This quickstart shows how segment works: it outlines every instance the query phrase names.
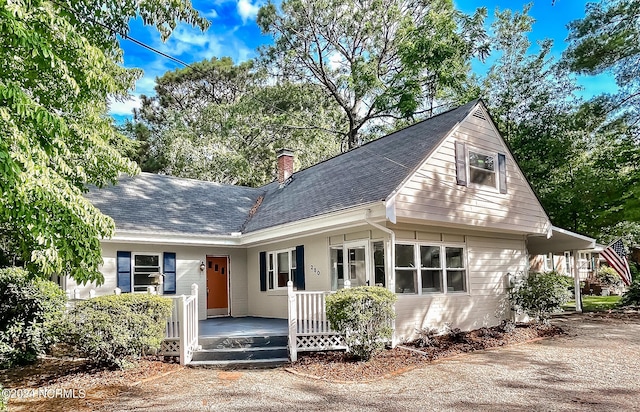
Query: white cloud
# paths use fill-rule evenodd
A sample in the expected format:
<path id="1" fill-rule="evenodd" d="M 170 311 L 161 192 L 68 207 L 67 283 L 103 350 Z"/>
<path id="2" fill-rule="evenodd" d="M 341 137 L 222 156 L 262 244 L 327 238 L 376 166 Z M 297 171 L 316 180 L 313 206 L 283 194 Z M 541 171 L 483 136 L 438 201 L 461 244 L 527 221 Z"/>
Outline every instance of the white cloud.
<path id="1" fill-rule="evenodd" d="M 201 14 L 208 19 L 212 20 L 217 18 L 218 16 L 218 15 L 217 11 L 213 8 L 212 8 L 207 12 L 202 12 Z"/>
<path id="2" fill-rule="evenodd" d="M 237 4 L 237 10 L 242 19 L 245 24 L 250 19 L 252 20 L 256 18 L 260 7 L 259 3 L 252 4 L 250 0 L 239 0 Z"/>
<path id="3" fill-rule="evenodd" d="M 141 105 L 141 101 L 139 96 L 131 96 L 131 98 L 125 101 L 117 101 L 110 97 L 109 106 L 109 113 L 113 115 L 132 115 L 133 109 L 138 109 Z"/>

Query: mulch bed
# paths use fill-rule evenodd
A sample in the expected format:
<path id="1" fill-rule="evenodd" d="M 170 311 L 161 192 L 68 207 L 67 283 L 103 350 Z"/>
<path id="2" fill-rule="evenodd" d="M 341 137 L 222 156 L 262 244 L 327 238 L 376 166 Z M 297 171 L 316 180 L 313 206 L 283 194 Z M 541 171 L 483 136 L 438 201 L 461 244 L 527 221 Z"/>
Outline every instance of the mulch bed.
<path id="1" fill-rule="evenodd" d="M 408 343 L 392 349 L 386 349 L 376 354 L 367 362 L 358 361 L 343 351 L 318 352 L 300 353 L 298 361 L 287 367 L 288 371 L 313 378 L 336 382 L 365 382 L 393 376 L 435 360 L 451 357 L 465 353 L 529 341 L 540 338 L 555 336 L 563 333 L 562 329 L 556 326 L 540 326 L 524 324 L 519 324 L 512 332 L 502 332 L 499 327 L 478 329 L 473 331 L 439 336 L 433 338 L 433 345 L 426 347 L 420 347 L 414 343 Z"/>

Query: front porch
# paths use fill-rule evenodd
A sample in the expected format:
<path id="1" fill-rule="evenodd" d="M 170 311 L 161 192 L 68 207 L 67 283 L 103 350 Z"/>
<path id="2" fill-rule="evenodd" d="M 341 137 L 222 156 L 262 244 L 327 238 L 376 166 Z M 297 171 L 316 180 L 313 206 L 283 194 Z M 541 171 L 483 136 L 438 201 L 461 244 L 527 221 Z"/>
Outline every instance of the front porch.
<path id="1" fill-rule="evenodd" d="M 191 294 L 172 297 L 174 303 L 172 313 L 167 321 L 166 336 L 162 343 L 159 354 L 166 356 L 178 356 L 181 364 L 223 367 L 269 366 L 297 360 L 297 352 L 304 351 L 346 349 L 340 336 L 331 329 L 326 318 L 325 297 L 332 292 L 314 291 L 294 291 L 293 283 L 288 281 L 288 319 L 259 317 L 217 317 L 198 321 L 198 287 L 194 283 Z M 348 280 L 344 287 L 350 287 Z"/>

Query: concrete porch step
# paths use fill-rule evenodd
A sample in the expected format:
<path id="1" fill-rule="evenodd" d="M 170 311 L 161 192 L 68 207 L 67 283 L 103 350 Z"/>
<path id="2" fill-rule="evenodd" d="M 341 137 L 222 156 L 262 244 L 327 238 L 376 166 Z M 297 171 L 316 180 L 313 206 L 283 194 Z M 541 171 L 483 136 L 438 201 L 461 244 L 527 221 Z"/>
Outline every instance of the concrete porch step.
<path id="1" fill-rule="evenodd" d="M 234 361 L 257 360 L 279 359 L 288 357 L 288 353 L 287 346 L 267 346 L 265 347 L 245 347 L 225 348 L 201 349 L 194 352 L 192 359 L 194 361 Z"/>
<path id="2" fill-rule="evenodd" d="M 216 368 L 270 368 L 280 366 L 288 362 L 288 336 L 280 334 L 276 335 L 256 334 L 255 335 L 218 337 L 214 336 L 199 336 L 199 343 L 201 348 L 193 353 L 191 366 Z"/>
<path id="3" fill-rule="evenodd" d="M 280 347 L 288 345 L 288 335 L 277 335 L 273 336 L 261 335 L 259 336 L 241 336 L 219 337 L 199 337 L 199 343 L 203 349 L 219 349 L 242 348 L 273 347 Z"/>
<path id="4" fill-rule="evenodd" d="M 279 367 L 289 362 L 288 356 L 287 358 L 256 359 L 246 360 L 221 360 L 193 361 L 187 366 L 201 368 L 224 369 L 250 369 L 273 368 Z"/>

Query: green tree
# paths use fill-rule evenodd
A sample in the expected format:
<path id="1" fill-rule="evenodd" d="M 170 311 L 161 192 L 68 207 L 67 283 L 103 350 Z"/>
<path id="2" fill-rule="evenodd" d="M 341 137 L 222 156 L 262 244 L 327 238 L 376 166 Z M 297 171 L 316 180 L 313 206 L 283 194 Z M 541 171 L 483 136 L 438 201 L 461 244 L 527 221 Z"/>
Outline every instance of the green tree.
<path id="1" fill-rule="evenodd" d="M 493 25 L 494 34 L 492 48 L 501 54 L 483 81 L 483 94 L 503 135 L 510 145 L 515 156 L 554 224 L 598 238 L 627 217 L 623 211 L 625 203 L 631 199 L 638 162 L 638 153 L 633 138 L 633 128 L 623 117 L 611 122 L 607 115 L 606 99 L 598 98 L 584 103 L 573 96 L 578 87 L 566 66 L 555 61 L 550 55 L 551 41 L 539 42 L 540 50 L 530 55 L 531 43 L 528 38 L 534 19 L 528 15 L 531 5 L 526 5 L 522 12 L 496 11 L 496 19 Z"/>
<path id="2" fill-rule="evenodd" d="M 307 167 L 338 153 L 340 149 L 340 141 L 337 137 L 345 120 L 334 104 L 317 86 L 281 81 L 271 85 L 263 73 L 253 69 L 251 61 L 236 66 L 229 58 L 205 60 L 188 68 L 169 72 L 157 79 L 156 96 L 143 99 L 143 105 L 135 117 L 142 126 L 138 133 L 140 143 L 149 145 L 140 160 L 147 159 L 147 165 L 154 164 L 161 171 L 170 175 L 242 185 L 259 186 L 272 181 L 275 174 L 275 153 L 277 149 L 285 147 L 295 150 L 297 167 Z M 146 138 L 140 131 L 150 134 Z M 144 171 L 146 163 L 140 163 Z"/>
<path id="3" fill-rule="evenodd" d="M 472 16 L 464 15 L 455 9 L 451 0 L 414 1 L 408 0 L 377 0 L 365 1 L 343 0 L 284 0 L 279 8 L 270 3 L 261 8 L 258 15 L 258 23 L 264 33 L 274 36 L 274 44 L 262 49 L 261 62 L 277 74 L 296 82 L 304 82 L 317 85 L 340 107 L 346 117 L 348 127 L 341 137 L 349 150 L 363 142 L 362 131 L 386 120 L 403 119 L 432 113 L 435 99 L 444 95 L 448 91 L 463 88 L 469 71 L 469 61 L 473 55 L 484 57 L 488 52 L 483 25 L 486 9 L 480 9 Z"/>
<path id="4" fill-rule="evenodd" d="M 25 262 L 34 272 L 45 276 L 55 273 L 71 276 L 80 282 L 91 281 L 102 282 L 102 276 L 96 267 L 102 262 L 99 239 L 112 235 L 114 228 L 113 220 L 99 213 L 83 196 L 89 185 L 101 186 L 115 182 L 119 172 L 136 173 L 135 165 L 120 155 L 108 142 L 119 139 L 107 115 L 108 99 L 124 97 L 132 88 L 141 71 L 121 68 L 122 54 L 116 36 L 117 32 L 127 34 L 129 18 L 141 16 L 146 24 L 153 24 L 166 39 L 179 19 L 205 28 L 207 24 L 186 1 L 173 0 L 170 7 L 159 1 L 110 0 L 63 2 L 43 0 L 0 0 L 0 149 L 0 235 L 5 255 L 12 255 Z"/>
<path id="5" fill-rule="evenodd" d="M 638 22 L 640 18 L 640 0 L 604 0 L 599 2 L 587 4 L 584 18 L 570 23 L 569 28 L 568 47 L 564 55 L 566 61 L 570 69 L 578 73 L 593 75 L 603 73 L 612 73 L 620 90 L 617 94 L 608 97 L 608 111 L 612 113 L 622 111 L 633 117 L 632 123 L 636 125 L 640 118 L 640 72 L 638 71 L 640 55 L 640 26 Z"/>

